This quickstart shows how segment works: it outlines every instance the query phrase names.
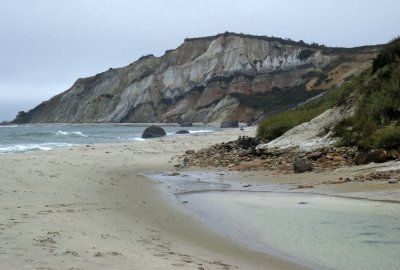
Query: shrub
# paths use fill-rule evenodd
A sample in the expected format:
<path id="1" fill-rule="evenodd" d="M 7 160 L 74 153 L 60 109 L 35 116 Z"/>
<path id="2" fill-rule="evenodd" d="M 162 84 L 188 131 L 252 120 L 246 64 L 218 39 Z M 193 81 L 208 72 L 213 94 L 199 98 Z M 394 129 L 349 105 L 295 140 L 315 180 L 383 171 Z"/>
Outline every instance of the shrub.
<path id="1" fill-rule="evenodd" d="M 378 70 L 387 65 L 396 62 L 398 62 L 400 57 L 400 38 L 396 38 L 387 44 L 384 48 L 374 60 L 373 63 L 373 73 L 374 73 Z"/>
<path id="2" fill-rule="evenodd" d="M 314 51 L 309 49 L 305 49 L 303 50 L 298 54 L 297 58 L 302 61 L 308 58 L 315 53 L 314 52 Z"/>
<path id="3" fill-rule="evenodd" d="M 353 82 L 358 81 L 354 85 L 358 98 L 357 102 L 358 104 L 357 109 L 353 117 L 345 120 L 336 126 L 337 135 L 341 137 L 340 144 L 345 145 L 356 145 L 364 149 L 368 149 L 376 147 L 381 147 L 390 148 L 399 146 L 399 142 L 398 138 L 399 130 L 398 124 L 400 119 L 400 62 L 391 58 L 387 55 L 396 55 L 396 49 L 400 49 L 400 38 L 388 44 L 378 56 L 374 62 L 374 68 L 379 68 L 371 74 L 371 70 L 368 75 L 368 73 L 356 78 Z"/>
<path id="4" fill-rule="evenodd" d="M 373 147 L 382 148 L 392 149 L 395 148 L 400 148 L 400 126 L 389 126 L 376 131 L 371 137 L 372 145 Z"/>

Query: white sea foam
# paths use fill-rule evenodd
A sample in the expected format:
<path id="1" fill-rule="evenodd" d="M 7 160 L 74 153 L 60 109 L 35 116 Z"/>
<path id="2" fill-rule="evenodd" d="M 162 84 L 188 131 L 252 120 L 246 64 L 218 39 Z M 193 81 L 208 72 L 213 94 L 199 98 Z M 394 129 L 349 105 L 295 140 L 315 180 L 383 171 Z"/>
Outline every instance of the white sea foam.
<path id="1" fill-rule="evenodd" d="M 57 130 L 56 135 L 61 136 L 74 136 L 87 137 L 85 138 L 89 137 L 88 135 L 84 134 L 83 133 L 79 131 L 69 132 L 62 131 L 58 131 Z"/>
<path id="2" fill-rule="evenodd" d="M 29 152 L 38 151 L 48 151 L 56 148 L 67 147 L 73 146 L 75 144 L 61 143 L 44 143 L 42 144 L 21 144 L 6 146 L 4 147 L 0 146 L 0 154 L 17 153 Z"/>
<path id="3" fill-rule="evenodd" d="M 13 128 L 18 127 L 18 125 L 0 125 L 0 128 Z"/>
<path id="4" fill-rule="evenodd" d="M 128 140 L 137 141 L 145 141 L 145 139 L 144 138 L 136 137 L 135 138 L 131 138 Z"/>
<path id="5" fill-rule="evenodd" d="M 190 133 L 207 133 L 212 132 L 215 130 L 189 130 Z"/>

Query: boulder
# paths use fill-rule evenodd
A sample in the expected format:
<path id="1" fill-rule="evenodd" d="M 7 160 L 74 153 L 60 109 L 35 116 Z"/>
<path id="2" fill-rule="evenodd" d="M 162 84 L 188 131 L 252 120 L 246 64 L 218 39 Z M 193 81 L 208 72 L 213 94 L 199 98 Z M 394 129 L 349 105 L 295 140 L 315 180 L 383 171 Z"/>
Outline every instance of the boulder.
<path id="1" fill-rule="evenodd" d="M 191 133 L 189 131 L 185 130 L 180 130 L 175 133 L 176 134 L 186 134 Z"/>
<path id="2" fill-rule="evenodd" d="M 387 151 L 383 149 L 372 149 L 374 150 L 369 151 L 367 157 L 368 155 L 368 162 L 382 163 L 392 159 L 392 156 L 389 151 Z"/>
<path id="3" fill-rule="evenodd" d="M 382 163 L 391 160 L 395 158 L 391 152 L 384 149 L 374 149 L 367 152 L 358 152 L 355 156 L 354 163 L 357 165 L 367 164 L 371 162 L 380 163 Z"/>
<path id="4" fill-rule="evenodd" d="M 190 121 L 184 121 L 180 123 L 180 127 L 192 127 L 193 125 L 194 124 Z"/>
<path id="5" fill-rule="evenodd" d="M 238 120 L 228 120 L 223 122 L 222 121 L 220 128 L 235 128 L 239 127 L 239 125 Z"/>
<path id="6" fill-rule="evenodd" d="M 161 137 L 166 135 L 166 133 L 163 128 L 162 128 L 158 126 L 154 125 L 145 129 L 142 135 L 142 138 L 152 138 Z"/>
<path id="7" fill-rule="evenodd" d="M 301 173 L 309 171 L 312 171 L 312 167 L 311 164 L 300 160 L 295 160 L 293 163 L 294 174 L 295 173 Z"/>

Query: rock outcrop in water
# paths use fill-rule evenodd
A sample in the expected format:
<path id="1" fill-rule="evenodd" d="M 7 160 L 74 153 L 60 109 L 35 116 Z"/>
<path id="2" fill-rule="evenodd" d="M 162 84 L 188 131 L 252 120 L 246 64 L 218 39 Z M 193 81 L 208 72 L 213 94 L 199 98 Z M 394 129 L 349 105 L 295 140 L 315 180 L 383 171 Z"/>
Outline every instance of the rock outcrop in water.
<path id="1" fill-rule="evenodd" d="M 237 119 L 244 122 L 252 122 L 265 114 L 290 108 L 339 84 L 368 67 L 370 62 L 380 47 L 374 46 L 347 49 L 341 48 L 331 48 L 276 38 L 225 33 L 210 37 L 188 39 L 176 49 L 168 51 L 161 57 L 151 55 L 145 56 L 125 67 L 112 69 L 88 78 L 78 79 L 70 89 L 44 102 L 28 112 L 20 112 L 14 123 L 62 122 L 67 123 L 97 122 L 179 122 L 189 119 L 194 122 L 221 122 L 228 119 Z"/>

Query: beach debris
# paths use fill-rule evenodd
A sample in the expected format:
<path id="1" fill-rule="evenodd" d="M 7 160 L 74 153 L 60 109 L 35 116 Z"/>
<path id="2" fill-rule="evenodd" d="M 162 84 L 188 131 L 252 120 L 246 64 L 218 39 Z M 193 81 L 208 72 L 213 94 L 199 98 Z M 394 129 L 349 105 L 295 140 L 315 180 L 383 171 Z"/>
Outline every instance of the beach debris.
<path id="1" fill-rule="evenodd" d="M 253 185 L 249 184 L 246 184 L 248 185 L 244 185 L 241 187 L 247 187 L 245 188 L 250 187 Z"/>
<path id="2" fill-rule="evenodd" d="M 76 257 L 79 257 L 79 253 L 75 251 L 70 250 L 66 250 L 64 253 L 64 254 L 68 254 Z"/>
<path id="3" fill-rule="evenodd" d="M 299 160 L 295 160 L 293 163 L 293 167 L 294 173 L 303 173 L 308 171 L 312 171 L 312 165 L 310 163 Z"/>
<path id="4" fill-rule="evenodd" d="M 308 204 L 308 202 L 302 201 L 301 201 L 297 203 L 303 205 Z"/>
<path id="5" fill-rule="evenodd" d="M 166 133 L 164 129 L 158 126 L 154 125 L 151 126 L 146 128 L 143 133 L 142 136 L 142 138 L 151 138 L 162 137 L 166 135 Z"/>
<path id="6" fill-rule="evenodd" d="M 356 179 L 352 180 L 358 182 L 371 181 L 386 181 L 395 180 L 399 181 L 400 175 L 400 169 L 396 169 L 398 170 L 377 171 L 368 173 L 369 174 L 361 174 L 357 176 L 357 181 Z"/>
<path id="7" fill-rule="evenodd" d="M 310 184 L 300 184 L 302 185 L 298 185 L 297 188 L 300 189 L 314 188 L 314 186 Z"/>
<path id="8" fill-rule="evenodd" d="M 396 179 L 389 179 L 388 182 L 390 184 L 394 184 L 398 183 L 398 180 Z"/>

